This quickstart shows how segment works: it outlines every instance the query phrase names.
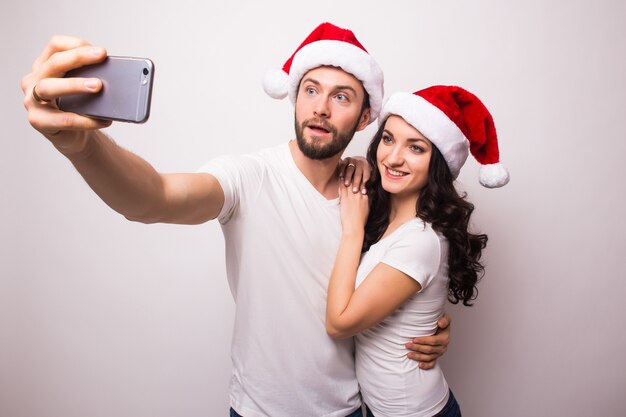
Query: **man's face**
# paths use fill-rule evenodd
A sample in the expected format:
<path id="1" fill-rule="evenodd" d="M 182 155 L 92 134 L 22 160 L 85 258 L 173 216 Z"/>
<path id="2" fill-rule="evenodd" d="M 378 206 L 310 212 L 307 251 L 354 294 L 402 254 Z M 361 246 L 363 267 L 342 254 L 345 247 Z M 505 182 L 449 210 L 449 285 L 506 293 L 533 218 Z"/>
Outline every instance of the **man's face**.
<path id="1" fill-rule="evenodd" d="M 316 68 L 308 72 L 303 76 L 298 92 L 295 108 L 295 128 L 298 145 L 301 151 L 309 158 L 318 160 L 330 158 L 343 152 L 351 140 L 355 132 L 364 129 L 369 122 L 370 112 L 369 107 L 362 112 L 362 106 L 365 95 L 364 89 L 360 81 L 350 74 L 338 68 L 325 66 Z"/>

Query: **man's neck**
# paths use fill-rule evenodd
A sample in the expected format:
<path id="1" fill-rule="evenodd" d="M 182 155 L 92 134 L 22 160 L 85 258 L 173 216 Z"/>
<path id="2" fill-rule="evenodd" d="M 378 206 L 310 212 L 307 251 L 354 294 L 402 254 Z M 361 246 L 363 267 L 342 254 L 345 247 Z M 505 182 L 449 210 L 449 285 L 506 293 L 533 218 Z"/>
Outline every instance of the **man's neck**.
<path id="1" fill-rule="evenodd" d="M 328 199 L 333 199 L 338 197 L 338 175 L 337 168 L 341 155 L 337 155 L 331 158 L 320 160 L 315 160 L 304 155 L 298 146 L 296 140 L 291 140 L 289 144 L 290 151 L 295 163 L 298 168 L 318 192 Z"/>

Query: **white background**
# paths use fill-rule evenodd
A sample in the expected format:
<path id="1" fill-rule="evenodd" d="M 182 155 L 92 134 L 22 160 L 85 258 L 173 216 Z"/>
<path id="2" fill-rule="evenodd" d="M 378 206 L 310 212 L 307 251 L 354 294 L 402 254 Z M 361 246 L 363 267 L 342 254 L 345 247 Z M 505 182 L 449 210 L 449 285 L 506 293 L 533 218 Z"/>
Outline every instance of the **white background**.
<path id="1" fill-rule="evenodd" d="M 623 262 L 626 247 L 624 101 L 626 94 L 626 4 L 620 0 L 495 1 L 321 1 L 306 3 L 287 1 L 81 1 L 61 0 L 5 3 L 0 14 L 1 57 L 0 244 L 0 417 L 105 417 L 226 416 L 228 411 L 229 347 L 234 307 L 225 278 L 222 235 L 216 222 L 199 226 L 143 225 L 128 222 L 101 202 L 62 156 L 27 124 L 19 82 L 53 33 L 76 35 L 107 48 L 110 54 L 152 57 L 157 67 L 151 119 L 145 126 L 118 124 L 108 130 L 116 140 L 166 172 L 193 171 L 213 156 L 257 150 L 293 138 L 292 104 L 267 98 L 259 83 L 266 69 L 280 66 L 319 22 L 328 21 L 352 29 L 385 70 L 387 92 L 413 91 L 432 84 L 459 84 L 479 95 L 491 110 L 499 132 L 502 161 L 511 171 L 512 182 L 501 190 L 486 190 L 477 185 L 477 164 L 470 159 L 459 181 L 477 207 L 474 224 L 491 237 L 485 256 L 487 270 L 475 308 L 450 307 L 453 320 L 451 347 L 442 364 L 466 417 L 527 416 L 621 416 L 626 406 L 625 272 Z M 356 138 L 347 152 L 362 153 L 373 132 L 373 126 Z"/>

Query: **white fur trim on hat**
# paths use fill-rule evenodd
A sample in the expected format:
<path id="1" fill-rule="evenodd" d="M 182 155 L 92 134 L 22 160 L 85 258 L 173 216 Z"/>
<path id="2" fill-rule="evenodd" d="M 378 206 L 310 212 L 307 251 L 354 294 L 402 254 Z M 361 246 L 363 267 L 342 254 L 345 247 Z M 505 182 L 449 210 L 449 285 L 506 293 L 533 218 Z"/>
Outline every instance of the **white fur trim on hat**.
<path id="1" fill-rule="evenodd" d="M 508 170 L 500 163 L 499 163 L 481 165 L 479 175 L 479 182 L 484 186 L 488 188 L 496 188 L 504 186 L 508 183 L 510 178 Z"/>
<path id="2" fill-rule="evenodd" d="M 386 102 L 379 119 L 379 125 L 383 124 L 389 115 L 396 115 L 400 116 L 434 144 L 442 154 L 447 163 L 454 178 L 458 177 L 459 173 L 469 154 L 469 142 L 463 133 L 458 127 L 446 114 L 423 98 L 414 94 L 404 92 L 400 92 L 392 95 Z"/>
<path id="3" fill-rule="evenodd" d="M 277 99 L 282 99 L 286 97 L 288 93 L 288 75 L 281 69 L 271 69 L 266 72 L 263 81 L 263 87 L 265 92 L 271 97 Z"/>
<path id="4" fill-rule="evenodd" d="M 383 87 L 383 73 L 376 61 L 365 51 L 349 43 L 333 40 L 321 40 L 309 44 L 303 47 L 295 54 L 289 71 L 288 82 L 288 93 L 291 101 L 295 104 L 297 93 L 301 79 L 309 70 L 322 66 L 330 66 L 339 67 L 361 81 L 365 89 L 369 95 L 371 112 L 371 118 L 370 123 L 377 118 L 381 110 L 384 92 Z"/>

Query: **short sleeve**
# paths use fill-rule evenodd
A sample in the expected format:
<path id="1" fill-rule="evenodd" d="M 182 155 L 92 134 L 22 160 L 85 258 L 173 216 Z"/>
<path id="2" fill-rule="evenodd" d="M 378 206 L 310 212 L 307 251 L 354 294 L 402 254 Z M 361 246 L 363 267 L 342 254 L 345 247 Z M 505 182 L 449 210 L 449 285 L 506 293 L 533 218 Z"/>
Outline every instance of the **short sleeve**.
<path id="1" fill-rule="evenodd" d="M 441 242 L 439 236 L 433 231 L 431 227 L 420 222 L 416 222 L 405 229 L 397 236 L 395 241 L 390 245 L 382 259 L 381 262 L 386 264 L 404 273 L 419 283 L 423 290 L 429 285 L 433 278 L 437 276 L 440 267 L 441 259 Z"/>
<path id="2" fill-rule="evenodd" d="M 230 155 L 226 156 L 221 156 L 211 160 L 197 171 L 211 174 L 216 177 L 222 188 L 224 193 L 224 204 L 220 213 L 217 218 L 221 224 L 226 224 L 237 213 L 241 211 L 245 201 L 244 196 L 253 194 L 258 190 L 262 176 L 262 170 L 258 160 L 251 156 L 243 155 Z"/>

